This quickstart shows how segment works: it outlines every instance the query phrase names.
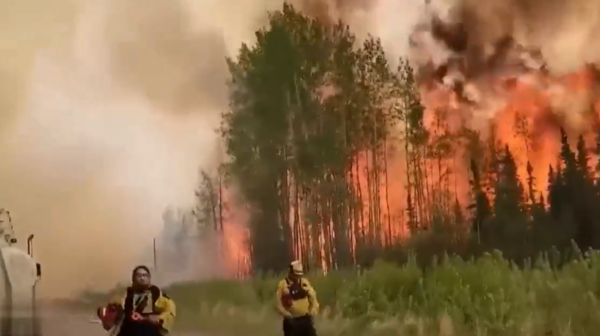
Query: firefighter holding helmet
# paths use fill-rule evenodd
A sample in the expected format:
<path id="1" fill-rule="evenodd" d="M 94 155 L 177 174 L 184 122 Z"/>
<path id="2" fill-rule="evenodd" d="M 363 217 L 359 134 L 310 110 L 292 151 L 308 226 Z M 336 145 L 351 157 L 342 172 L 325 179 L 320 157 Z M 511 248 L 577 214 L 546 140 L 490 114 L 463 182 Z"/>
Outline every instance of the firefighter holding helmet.
<path id="1" fill-rule="evenodd" d="M 290 263 L 288 267 L 288 275 L 278 283 L 276 294 L 276 304 L 278 312 L 283 316 L 283 328 L 284 336 L 316 336 L 316 331 L 314 327 L 313 318 L 318 312 L 319 307 L 316 292 L 304 275 L 302 263 L 296 260 Z"/>
<path id="2" fill-rule="evenodd" d="M 175 302 L 157 287 L 151 284 L 151 275 L 148 267 L 142 265 L 136 267 L 132 273 L 132 285 L 128 287 L 123 296 L 120 296 L 111 301 L 107 306 L 99 308 L 97 312 L 100 319 L 105 330 L 109 331 L 109 335 L 124 336 L 165 336 L 169 334 L 175 318 Z"/>

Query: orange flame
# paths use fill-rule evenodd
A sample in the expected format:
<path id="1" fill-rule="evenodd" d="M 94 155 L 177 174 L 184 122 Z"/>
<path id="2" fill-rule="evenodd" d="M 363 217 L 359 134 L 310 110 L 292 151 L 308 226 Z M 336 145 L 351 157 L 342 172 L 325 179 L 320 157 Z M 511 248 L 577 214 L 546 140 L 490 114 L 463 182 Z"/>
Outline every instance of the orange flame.
<path id="1" fill-rule="evenodd" d="M 515 79 L 493 79 L 492 87 L 503 93 L 500 103 L 484 109 L 466 109 L 459 101 L 454 93 L 439 86 L 427 85 L 422 88 L 422 101 L 425 107 L 424 123 L 431 134 L 431 142 L 449 132 L 456 132 L 464 126 L 480 130 L 483 137 L 489 137 L 487 131 L 490 124 L 496 127 L 495 139 L 509 147 L 517 163 L 519 177 L 526 186 L 527 162 L 531 163 L 537 192 L 536 199 L 541 195 L 546 196 L 548 185 L 547 176 L 550 164 L 555 166 L 560 148 L 559 125 L 574 135 L 582 134 L 588 146 L 592 146 L 595 140 L 593 132 L 600 110 L 600 101 L 595 98 L 595 72 L 590 68 L 584 68 L 577 72 L 554 78 L 544 73 L 531 74 Z M 375 232 L 384 245 L 408 237 L 406 222 L 406 159 L 400 142 L 394 143 L 391 136 L 382 150 L 385 151 L 384 171 L 373 172 L 373 153 L 365 151 L 357 155 L 351 173 L 347 177 L 361 198 L 361 222 L 357 224 L 358 231 L 368 234 Z M 469 202 L 469 168 L 464 147 L 461 143 L 453 142 L 450 156 L 428 158 L 430 166 L 425 184 L 433 192 L 442 183 L 452 186 L 451 190 L 456 193 L 456 198 L 463 207 Z M 314 256 L 322 269 L 327 269 L 331 262 L 330 249 L 323 230 L 330 230 L 329 236 L 334 236 L 333 224 L 319 226 L 319 232 L 302 223 L 297 229 L 291 224 L 295 242 L 303 242 L 309 251 L 319 250 L 318 256 Z M 242 255 L 248 260 L 247 246 L 240 241 L 248 238 L 246 234 L 228 234 L 228 248 L 233 255 Z M 573 111 L 570 106 L 573 96 L 578 102 L 589 101 L 589 106 L 584 106 L 578 111 Z M 303 258 L 301 247 L 297 243 L 293 250 L 297 258 Z M 356 251 L 357 237 L 350 235 L 352 250 Z M 299 209 L 290 209 L 302 218 L 302 204 Z M 571 137 L 569 141 L 574 142 L 576 138 Z M 437 195 L 430 200 L 437 201 Z M 241 217 L 235 220 L 246 220 Z"/>

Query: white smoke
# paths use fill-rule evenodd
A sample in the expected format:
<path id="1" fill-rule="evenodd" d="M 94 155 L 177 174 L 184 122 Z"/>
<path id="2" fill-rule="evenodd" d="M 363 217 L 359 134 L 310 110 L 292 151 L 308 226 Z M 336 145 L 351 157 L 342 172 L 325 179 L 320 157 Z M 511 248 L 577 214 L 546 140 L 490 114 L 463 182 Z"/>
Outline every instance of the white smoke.
<path id="1" fill-rule="evenodd" d="M 128 13 L 129 17 L 120 19 L 121 28 L 126 20 L 147 20 L 175 34 L 162 40 L 145 31 L 138 32 L 132 44 L 150 46 L 145 52 L 168 50 L 168 55 L 156 53 L 156 57 L 131 71 L 161 70 L 152 77 L 124 77 L 126 63 L 144 59 L 137 49 L 124 49 L 106 34 L 107 24 L 118 24 L 112 14 L 124 5 L 122 1 L 90 1 L 82 3 L 73 24 L 60 31 L 64 36 L 35 51 L 28 74 L 28 86 L 16 114 L 2 125 L 0 148 L 2 163 L 0 167 L 0 204 L 12 212 L 17 233 L 23 242 L 28 233 L 35 233 L 36 254 L 43 266 L 44 276 L 41 286 L 44 294 L 52 296 L 70 294 L 86 288 L 105 289 L 129 278 L 129 272 L 140 260 L 139 256 L 160 233 L 162 211 L 168 204 L 193 205 L 199 167 L 207 169 L 215 165 L 216 128 L 222 105 L 218 99 L 201 99 L 205 87 L 213 86 L 212 94 L 225 91 L 224 58 L 211 59 L 208 65 L 203 61 L 208 54 L 205 50 L 194 58 L 180 56 L 168 67 L 171 56 L 194 54 L 197 47 L 192 40 L 177 45 L 171 42 L 185 40 L 186 29 L 171 29 L 181 24 L 176 16 L 152 16 L 149 10 Z M 196 43 L 223 57 L 222 36 L 217 35 Z M 161 3 L 163 12 L 177 13 L 182 8 L 176 2 L 151 1 Z M 182 68 L 196 74 L 193 81 L 179 82 Z M 157 88 L 171 96 L 151 95 Z M 143 7 L 154 8 L 151 3 L 145 2 Z M 217 67 L 219 59 L 224 65 Z"/>
<path id="2" fill-rule="evenodd" d="M 224 247 L 223 234 L 210 227 L 201 227 L 192 211 L 180 209 L 175 210 L 171 206 L 163 213 L 163 229 L 156 240 L 153 253 L 156 257 L 153 261 L 156 282 L 163 286 L 178 282 L 218 278 L 227 278 L 233 275 L 227 267 L 229 257 Z"/>
<path id="3" fill-rule="evenodd" d="M 225 99 L 227 73 L 223 56 L 235 56 L 242 41 L 253 42 L 255 29 L 265 23 L 266 11 L 280 8 L 282 0 L 0 0 L 0 107 L 2 115 L 0 138 L 0 205 L 11 211 L 17 234 L 22 242 L 29 233 L 35 233 L 36 253 L 44 267 L 43 287 L 46 294 L 55 296 L 75 293 L 84 288 L 103 289 L 129 278 L 130 269 L 142 260 L 152 260 L 149 248 L 162 230 L 161 216 L 166 205 L 191 206 L 198 177 L 198 168 L 211 169 L 215 166 L 214 152 L 219 115 L 227 107 Z M 407 51 L 409 29 L 414 23 L 420 2 L 381 0 L 373 8 L 351 17 L 368 23 L 348 22 L 354 26 L 382 37 L 393 59 Z M 200 266 L 200 276 L 222 272 L 214 261 Z M 196 259 L 214 260 L 214 254 L 200 250 Z M 195 274 L 182 274 L 180 279 L 188 279 Z M 210 251 L 222 248 L 205 247 Z"/>

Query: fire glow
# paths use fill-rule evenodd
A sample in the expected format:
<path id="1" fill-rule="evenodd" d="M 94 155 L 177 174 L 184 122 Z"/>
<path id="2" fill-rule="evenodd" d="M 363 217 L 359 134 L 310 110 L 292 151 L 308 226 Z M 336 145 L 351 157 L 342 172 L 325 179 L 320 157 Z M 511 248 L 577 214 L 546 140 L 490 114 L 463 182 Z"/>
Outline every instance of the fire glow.
<path id="1" fill-rule="evenodd" d="M 595 133 L 600 114 L 600 73 L 593 61 L 581 62 L 575 71 L 559 72 L 551 67 L 559 63 L 554 55 L 551 63 L 546 57 L 549 49 L 524 44 L 517 28 L 498 27 L 495 20 L 490 21 L 490 32 L 484 31 L 487 16 L 495 12 L 489 8 L 509 5 L 494 1 L 480 9 L 472 0 L 456 1 L 454 14 L 444 17 L 432 9 L 425 20 L 416 27 L 411 38 L 411 51 L 408 58 L 414 69 L 424 111 L 423 122 L 429 133 L 429 144 L 447 134 L 457 134 L 466 129 L 477 133 L 483 142 L 496 142 L 509 148 L 515 159 L 522 184 L 527 186 L 528 163 L 535 182 L 535 195 L 523 195 L 529 200 L 547 196 L 549 166 L 556 167 L 560 144 L 560 128 L 566 130 L 573 145 L 579 135 L 583 136 L 589 149 L 595 147 Z M 408 237 L 407 218 L 407 161 L 402 140 L 402 126 L 398 126 L 396 134 L 391 135 L 381 149 L 385 154 L 373 156 L 369 151 L 358 154 L 346 177 L 359 197 L 360 208 L 359 221 L 351 231 L 375 234 L 384 246 Z M 442 185 L 454 194 L 448 202 L 457 202 L 464 211 L 469 202 L 470 156 L 463 141 L 454 141 L 446 156 L 427 155 L 422 180 L 425 207 L 431 207 L 444 198 L 435 187 Z M 309 251 L 320 250 L 319 259 L 323 268 L 331 264 L 330 249 L 322 231 L 310 240 L 314 232 L 307 232 L 307 226 L 297 221 L 291 224 L 295 243 L 294 252 L 297 257 L 302 257 L 300 244 L 307 244 Z M 540 29 L 551 22 L 552 14 L 548 11 L 534 15 L 535 20 L 528 17 L 523 8 L 504 8 L 500 16 L 525 25 L 526 30 Z M 383 170 L 373 171 L 373 161 L 384 158 Z M 332 231 L 326 236 L 334 236 L 333 223 L 319 225 Z M 355 251 L 356 238 L 350 234 L 349 239 Z M 597 23 L 593 22 L 580 29 L 595 27 Z M 302 219 L 302 208 L 291 210 L 298 213 Z M 566 30 L 573 28 L 565 23 L 561 26 Z M 579 49 L 575 48 L 571 51 L 576 55 Z"/>

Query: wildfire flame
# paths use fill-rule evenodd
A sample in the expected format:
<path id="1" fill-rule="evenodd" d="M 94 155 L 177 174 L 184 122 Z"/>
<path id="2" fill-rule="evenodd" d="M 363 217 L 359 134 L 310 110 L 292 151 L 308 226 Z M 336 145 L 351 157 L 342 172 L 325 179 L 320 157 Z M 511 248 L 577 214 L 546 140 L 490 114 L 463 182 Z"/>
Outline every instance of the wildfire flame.
<path id="1" fill-rule="evenodd" d="M 600 31 L 600 0 L 491 0 L 484 3 L 474 0 L 429 0 L 421 21 L 410 36 L 411 49 L 408 58 L 414 69 L 425 111 L 424 124 L 435 138 L 465 128 L 477 131 L 484 141 L 498 141 L 508 146 L 516 160 L 519 176 L 525 186 L 529 162 L 538 195 L 529 195 L 537 198 L 546 195 L 548 167 L 556 164 L 560 143 L 558 134 L 561 128 L 565 129 L 571 142 L 581 134 L 589 147 L 593 147 L 595 129 L 600 113 L 600 43 L 595 42 L 595 32 Z M 364 193 L 360 230 L 379 230 L 382 242 L 387 243 L 407 236 L 406 223 L 406 153 L 390 140 L 386 147 L 386 173 L 378 173 L 375 189 L 368 178 L 369 153 L 360 153 L 352 170 L 357 174 L 348 177 Z M 432 168 L 424 185 L 442 184 L 453 185 L 457 200 L 464 207 L 468 199 L 469 166 L 465 151 L 459 144 L 455 144 L 450 158 L 430 158 Z M 309 251 L 319 245 L 321 262 L 328 258 L 322 232 L 314 241 L 309 241 Z M 381 227 L 368 227 L 373 207 L 367 200 L 376 200 Z M 305 229 L 293 229 L 297 240 L 304 241 L 307 234 Z M 366 197 L 375 190 L 381 194 L 378 198 Z M 297 245 L 294 252 L 300 257 L 301 251 Z"/>
<path id="2" fill-rule="evenodd" d="M 491 125 L 496 126 L 495 138 L 508 145 L 518 164 L 520 178 L 525 179 L 527 162 L 531 162 L 538 189 L 545 194 L 549 165 L 555 165 L 559 147 L 558 130 L 562 127 L 575 138 L 582 134 L 590 147 L 593 140 L 593 127 L 597 124 L 600 98 L 599 89 L 600 78 L 596 61 L 600 53 L 594 58 L 589 57 L 588 49 L 598 50 L 590 35 L 600 22 L 596 16 L 600 11 L 600 1 L 570 2 L 555 1 L 538 3 L 534 0 L 521 1 L 491 1 L 483 5 L 469 0 L 454 2 L 451 10 L 441 11 L 438 4 L 430 3 L 429 20 L 417 27 L 411 38 L 413 49 L 412 58 L 422 90 L 423 103 L 429 116 L 437 109 L 445 109 L 459 115 L 468 127 L 480 130 L 484 135 Z M 581 6 L 590 10 L 589 14 L 580 16 L 581 21 L 578 27 L 572 20 L 574 14 L 581 14 Z M 573 48 L 561 50 L 569 56 L 557 55 L 552 52 L 567 43 Z M 564 42 L 564 35 L 576 41 Z M 564 72 L 568 67 L 576 70 Z"/>

